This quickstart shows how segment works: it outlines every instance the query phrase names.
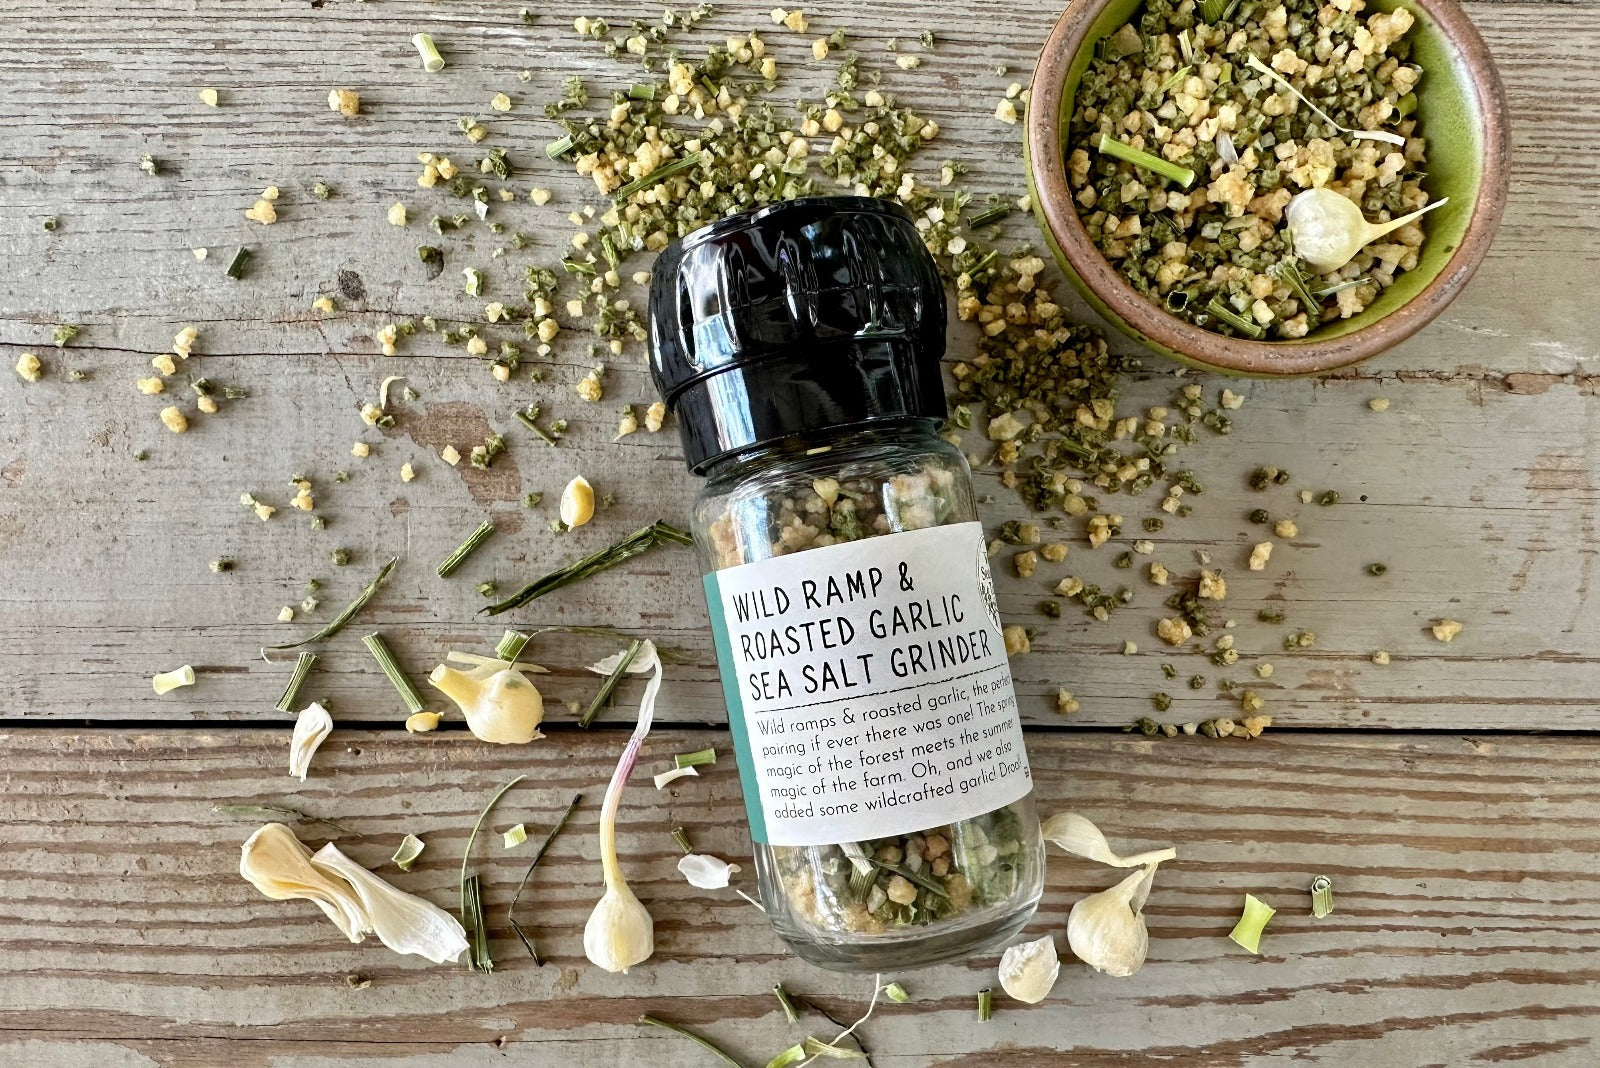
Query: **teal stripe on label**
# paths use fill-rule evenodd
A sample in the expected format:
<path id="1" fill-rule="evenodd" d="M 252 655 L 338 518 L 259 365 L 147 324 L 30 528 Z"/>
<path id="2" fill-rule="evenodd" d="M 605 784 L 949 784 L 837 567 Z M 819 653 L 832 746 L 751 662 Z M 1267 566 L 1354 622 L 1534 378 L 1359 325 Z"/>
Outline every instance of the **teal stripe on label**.
<path id="1" fill-rule="evenodd" d="M 756 781 L 743 704 L 733 666 L 735 662 L 726 624 L 720 587 L 715 572 L 704 575 L 703 583 L 730 728 L 733 738 L 751 837 L 756 842 L 765 844 L 767 840 L 766 824 L 758 785 Z"/>

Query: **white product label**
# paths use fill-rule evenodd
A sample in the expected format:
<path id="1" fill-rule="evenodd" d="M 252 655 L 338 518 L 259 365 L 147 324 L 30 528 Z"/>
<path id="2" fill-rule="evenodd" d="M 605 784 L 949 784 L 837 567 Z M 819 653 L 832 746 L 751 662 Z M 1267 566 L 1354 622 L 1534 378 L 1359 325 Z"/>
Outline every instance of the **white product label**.
<path id="1" fill-rule="evenodd" d="M 978 816 L 1024 797 L 1032 785 L 981 525 L 971 522 L 858 540 L 707 574 L 705 584 L 753 838 L 774 846 L 821 845 L 899 835 Z"/>

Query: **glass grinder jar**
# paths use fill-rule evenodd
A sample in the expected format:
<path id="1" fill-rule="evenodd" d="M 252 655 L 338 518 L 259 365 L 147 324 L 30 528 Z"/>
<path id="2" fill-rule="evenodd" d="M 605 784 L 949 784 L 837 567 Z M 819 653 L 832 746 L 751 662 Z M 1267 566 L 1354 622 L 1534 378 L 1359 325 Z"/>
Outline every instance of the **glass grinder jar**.
<path id="1" fill-rule="evenodd" d="M 692 517 L 765 908 L 777 932 L 805 958 L 826 968 L 869 971 L 924 966 L 1002 945 L 1026 924 L 1042 892 L 1043 845 L 1031 796 L 1032 784 L 968 465 L 937 432 L 947 413 L 939 364 L 945 350 L 946 307 L 942 282 L 909 212 L 867 197 L 793 200 L 722 220 L 670 244 L 656 262 L 650 293 L 651 374 L 680 427 L 687 465 L 706 480 Z"/>

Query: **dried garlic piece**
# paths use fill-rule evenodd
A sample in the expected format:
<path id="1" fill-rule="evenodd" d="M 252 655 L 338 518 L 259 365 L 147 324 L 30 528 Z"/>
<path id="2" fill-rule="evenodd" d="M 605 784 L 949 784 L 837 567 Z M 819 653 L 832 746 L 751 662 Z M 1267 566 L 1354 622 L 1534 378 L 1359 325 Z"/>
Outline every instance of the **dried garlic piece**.
<path id="1" fill-rule="evenodd" d="M 289 761 L 289 775 L 298 777 L 302 782 L 306 781 L 310 762 L 314 754 L 333 729 L 333 722 L 329 713 L 318 703 L 313 702 L 300 713 L 292 734 Z"/>
<path id="2" fill-rule="evenodd" d="M 1027 1004 L 1036 1004 L 1047 996 L 1058 978 L 1060 967 L 1058 954 L 1053 936 L 1047 935 L 1034 941 L 1011 946 L 1005 950 L 998 967 L 999 982 L 1008 996 Z"/>

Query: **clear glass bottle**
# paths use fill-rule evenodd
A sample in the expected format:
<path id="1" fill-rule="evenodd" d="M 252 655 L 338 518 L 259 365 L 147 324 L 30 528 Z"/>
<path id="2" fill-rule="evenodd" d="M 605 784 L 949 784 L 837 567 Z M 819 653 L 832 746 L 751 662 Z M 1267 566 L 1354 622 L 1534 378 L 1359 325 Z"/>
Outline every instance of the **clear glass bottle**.
<path id="1" fill-rule="evenodd" d="M 923 966 L 998 947 L 1026 925 L 1043 890 L 1043 846 L 969 469 L 961 453 L 937 433 L 946 410 L 937 366 L 944 349 L 944 302 L 936 272 L 909 217 L 895 207 L 859 198 L 816 198 L 758 210 L 691 235 L 662 254 L 652 285 L 653 372 L 680 423 L 690 468 L 708 478 L 693 517 L 752 833 L 762 898 L 772 925 L 804 958 L 828 968 L 869 971 Z"/>

